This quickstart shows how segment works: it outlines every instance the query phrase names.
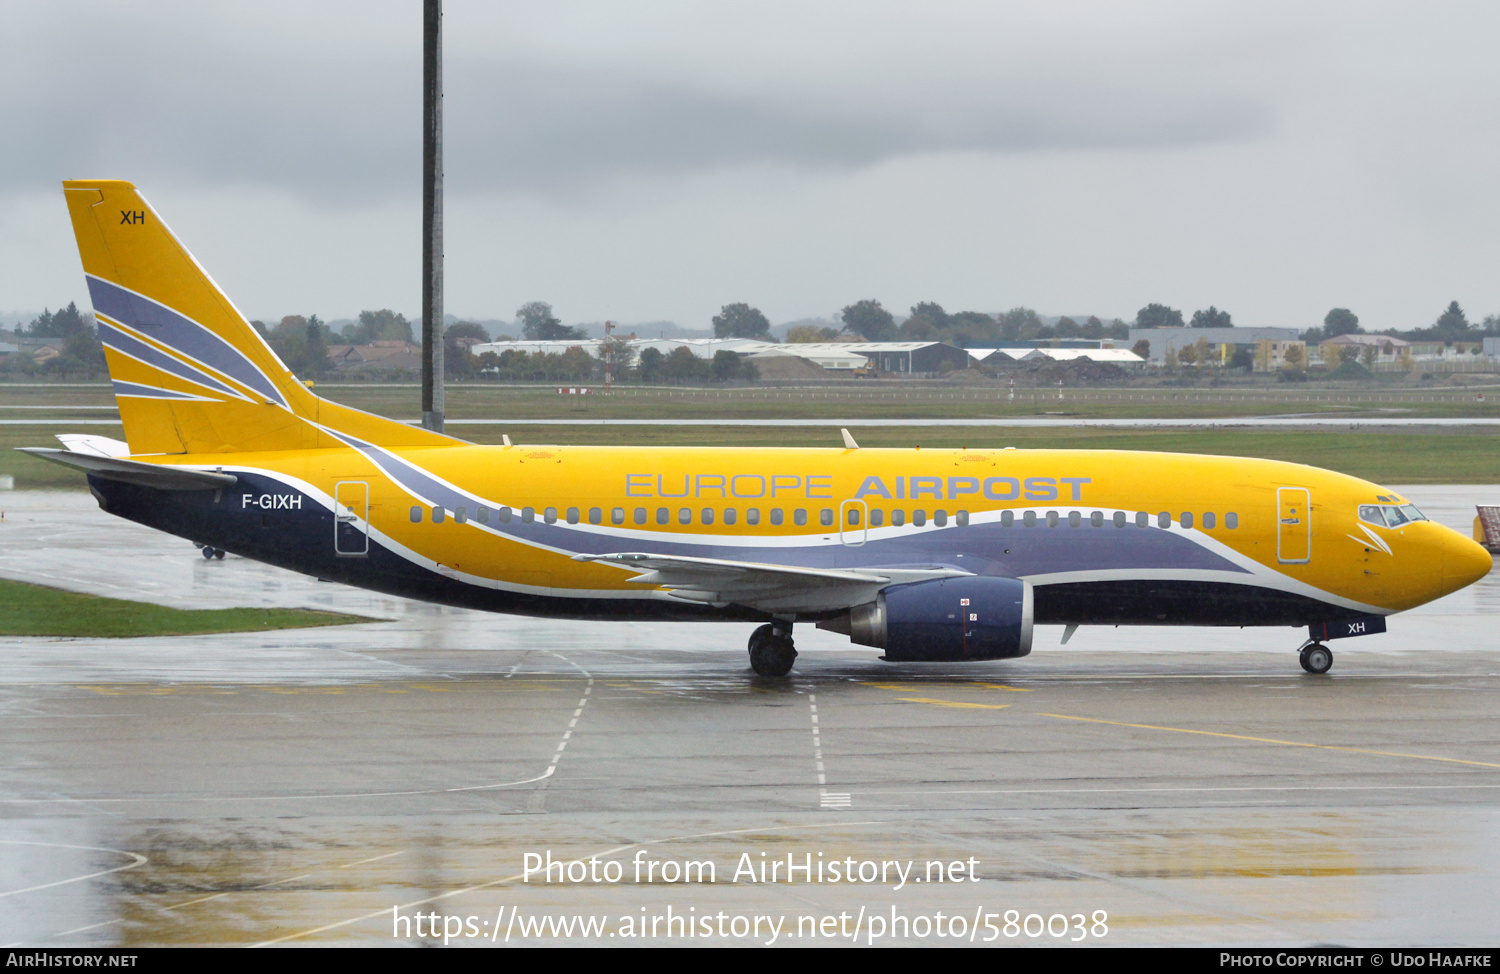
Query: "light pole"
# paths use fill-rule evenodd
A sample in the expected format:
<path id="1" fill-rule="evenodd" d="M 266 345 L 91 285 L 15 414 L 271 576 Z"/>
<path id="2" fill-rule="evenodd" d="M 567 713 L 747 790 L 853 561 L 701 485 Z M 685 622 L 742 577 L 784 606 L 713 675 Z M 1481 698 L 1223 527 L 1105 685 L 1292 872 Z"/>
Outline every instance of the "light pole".
<path id="1" fill-rule="evenodd" d="M 429 430 L 443 432 L 445 407 L 444 394 L 443 289 L 442 105 L 441 32 L 442 0 L 424 0 L 423 82 L 424 86 L 423 149 L 422 386 L 422 425 Z"/>

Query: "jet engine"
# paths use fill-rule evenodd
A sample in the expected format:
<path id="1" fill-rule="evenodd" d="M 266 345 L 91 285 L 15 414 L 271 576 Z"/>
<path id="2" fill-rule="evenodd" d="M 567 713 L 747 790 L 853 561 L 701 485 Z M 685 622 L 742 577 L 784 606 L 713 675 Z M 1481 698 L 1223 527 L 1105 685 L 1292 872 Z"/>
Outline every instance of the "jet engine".
<path id="1" fill-rule="evenodd" d="M 848 634 L 852 642 L 884 649 L 884 660 L 930 662 L 1003 659 L 1029 655 L 1033 631 L 1033 597 L 1031 585 L 1019 579 L 975 576 L 931 580 L 889 587 L 881 592 L 876 601 L 852 608 L 847 616 L 820 623 L 819 627 Z"/>

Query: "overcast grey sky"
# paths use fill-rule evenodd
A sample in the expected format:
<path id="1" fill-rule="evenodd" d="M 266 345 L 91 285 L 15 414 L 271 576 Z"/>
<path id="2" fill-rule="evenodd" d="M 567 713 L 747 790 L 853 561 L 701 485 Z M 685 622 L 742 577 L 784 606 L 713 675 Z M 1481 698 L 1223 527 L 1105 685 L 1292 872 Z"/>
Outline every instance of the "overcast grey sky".
<path id="1" fill-rule="evenodd" d="M 1425 326 L 1454 298 L 1476 319 L 1500 311 L 1500 4 L 1489 2 L 990 2 L 517 3 L 446 0 L 447 310 L 468 317 L 508 317 L 526 300 L 548 300 L 565 321 L 668 319 L 699 328 L 726 302 L 750 301 L 775 321 L 822 314 L 871 296 L 899 314 L 922 299 L 961 309 L 1130 316 L 1146 302 L 1229 309 L 1238 325 L 1313 325 L 1333 306 L 1350 306 L 1368 329 Z M 132 179 L 247 315 L 265 318 L 312 311 L 331 319 L 386 305 L 413 316 L 419 307 L 421 3 L 0 2 L 0 311 L 87 302 L 59 182 L 82 175 Z"/>

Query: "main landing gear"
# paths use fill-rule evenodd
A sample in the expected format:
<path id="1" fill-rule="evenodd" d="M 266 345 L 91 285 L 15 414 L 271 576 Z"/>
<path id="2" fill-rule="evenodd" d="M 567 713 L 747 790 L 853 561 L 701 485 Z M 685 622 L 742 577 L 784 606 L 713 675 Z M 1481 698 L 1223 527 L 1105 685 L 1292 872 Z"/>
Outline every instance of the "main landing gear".
<path id="1" fill-rule="evenodd" d="M 757 627 L 749 639 L 748 648 L 752 670 L 759 676 L 770 677 L 782 677 L 789 673 L 797 656 L 791 633 L 791 623 L 778 621 Z"/>
<path id="2" fill-rule="evenodd" d="M 200 545 L 195 543 L 195 547 L 199 548 L 204 559 L 207 560 L 223 560 L 225 556 L 225 551 L 210 545 Z"/>
<path id="3" fill-rule="evenodd" d="M 1312 674 L 1323 674 L 1328 672 L 1333 662 L 1333 655 L 1330 649 L 1321 643 L 1312 642 L 1307 644 L 1299 652 L 1299 662 L 1305 671 Z"/>

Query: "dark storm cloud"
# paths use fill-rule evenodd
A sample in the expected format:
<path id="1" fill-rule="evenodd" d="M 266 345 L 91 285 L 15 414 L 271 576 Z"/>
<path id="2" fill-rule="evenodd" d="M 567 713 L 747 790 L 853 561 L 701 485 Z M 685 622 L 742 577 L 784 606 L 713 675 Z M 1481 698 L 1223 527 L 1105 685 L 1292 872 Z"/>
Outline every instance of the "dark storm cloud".
<path id="1" fill-rule="evenodd" d="M 957 151 L 998 152 L 1201 143 L 1244 137 L 1266 128 L 1265 112 L 1246 100 L 1221 97 L 1142 106 L 1105 91 L 1045 92 L 1040 104 L 1007 92 L 975 90 L 908 92 L 905 105 L 881 105 L 879 85 L 872 86 L 872 100 L 853 104 L 827 92 L 739 94 L 559 66 L 522 67 L 467 63 L 450 69 L 448 112 L 453 168 L 483 158 L 504 191 L 557 187 L 621 173 L 678 173 L 748 164 L 845 169 L 869 166 L 900 156 Z"/>
<path id="2" fill-rule="evenodd" d="M 1128 73 L 1079 67 L 1049 78 L 1020 62 L 1007 69 L 955 72 L 936 55 L 918 83 L 903 83 L 871 65 L 868 78 L 843 78 L 835 85 L 813 72 L 799 85 L 792 70 L 777 71 L 777 85 L 730 85 L 688 72 L 665 76 L 630 62 L 595 68 L 576 56 L 518 59 L 510 51 L 485 54 L 468 43 L 446 63 L 447 163 L 451 192 L 554 194 L 624 176 L 687 173 L 743 165 L 849 170 L 905 156 L 957 151 L 1010 152 L 1114 146 L 1172 146 L 1245 138 L 1266 130 L 1270 114 L 1260 102 L 1213 84 L 1184 85 L 1173 70 Z M 72 175 L 122 175 L 139 180 L 255 185 L 335 206 L 364 205 L 407 193 L 419 166 L 420 68 L 416 17 L 382 23 L 312 24 L 304 35 L 291 35 L 272 13 L 265 24 L 196 7 L 43 6 L 8 11 L 4 60 L 9 82 L 0 91 L 0 129 L 12 150 L 0 175 L 0 193 L 39 190 Z"/>

